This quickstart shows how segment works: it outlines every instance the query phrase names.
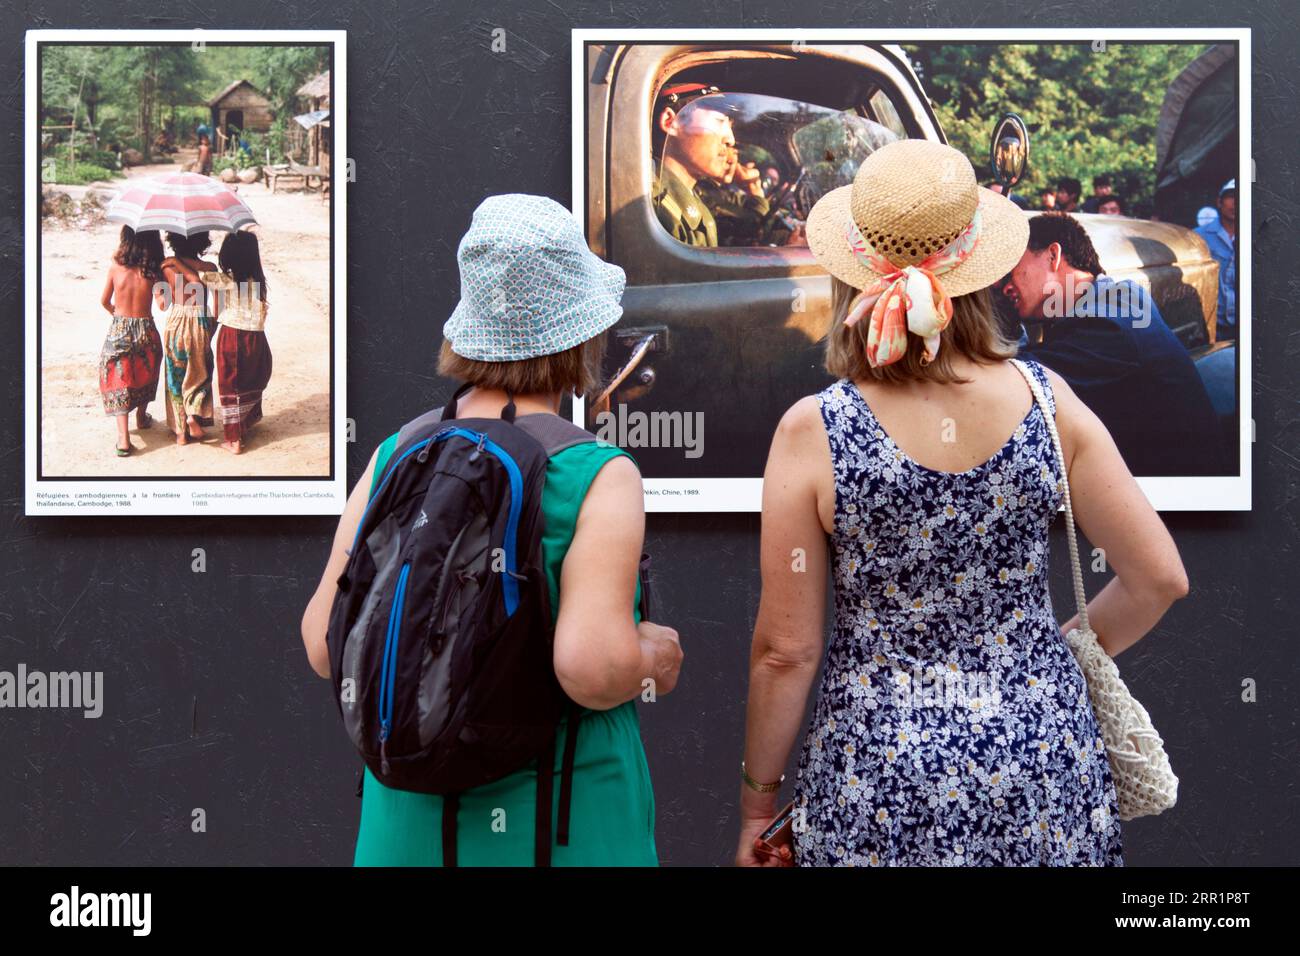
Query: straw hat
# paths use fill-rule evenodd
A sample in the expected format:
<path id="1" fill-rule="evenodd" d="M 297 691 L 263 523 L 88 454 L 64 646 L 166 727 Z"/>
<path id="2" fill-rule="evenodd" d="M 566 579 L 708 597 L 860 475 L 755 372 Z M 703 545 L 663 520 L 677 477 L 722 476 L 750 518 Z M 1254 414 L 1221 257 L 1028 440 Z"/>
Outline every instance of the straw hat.
<path id="1" fill-rule="evenodd" d="M 524 194 L 489 195 L 474 212 L 471 226 L 458 247 L 461 286 L 459 303 L 444 326 L 443 334 L 455 353 L 467 359 L 492 362 L 519 361 L 558 353 L 587 341 L 615 324 L 622 315 L 621 298 L 626 282 L 622 268 L 599 259 L 588 247 L 580 224 L 570 211 L 549 198 Z"/>
<path id="2" fill-rule="evenodd" d="M 899 269 L 917 265 L 955 241 L 971 224 L 977 209 L 980 215 L 973 247 L 959 264 L 937 275 L 947 296 L 965 295 L 997 282 L 1017 264 L 1027 246 L 1029 227 L 1026 215 L 1010 200 L 978 185 L 972 165 L 960 151 L 936 142 L 911 139 L 890 143 L 873 152 L 861 164 L 851 185 L 832 190 L 815 204 L 805 225 L 810 252 L 827 271 L 856 289 L 867 289 L 889 274 L 870 268 L 856 252 L 847 234 L 853 225 L 873 249 Z"/>

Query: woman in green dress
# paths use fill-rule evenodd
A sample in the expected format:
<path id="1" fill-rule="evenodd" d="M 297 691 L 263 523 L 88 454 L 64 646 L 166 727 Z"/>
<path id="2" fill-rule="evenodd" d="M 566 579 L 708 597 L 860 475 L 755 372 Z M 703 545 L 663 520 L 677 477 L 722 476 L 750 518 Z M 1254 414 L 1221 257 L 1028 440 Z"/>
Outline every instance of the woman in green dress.
<path id="1" fill-rule="evenodd" d="M 551 846 L 555 866 L 655 866 L 654 799 L 634 702 L 645 693 L 665 694 L 675 686 L 682 655 L 676 631 L 639 619 L 637 570 L 644 537 L 643 495 L 638 468 L 628 454 L 610 444 L 590 442 L 569 447 L 549 459 L 543 491 L 543 557 L 556 623 L 553 664 L 562 689 L 582 710 L 576 742 L 567 844 Z M 557 414 L 566 393 L 584 394 L 597 380 L 606 329 L 620 317 L 623 271 L 592 256 L 572 215 L 550 199 L 516 194 L 485 199 L 460 247 L 462 300 L 445 327 L 439 372 L 473 385 L 456 403 L 459 418 L 498 417 L 510 393 L 519 415 Z M 460 794 L 456 822 L 456 863 L 463 866 L 524 866 L 533 865 L 537 767 L 535 762 L 503 778 Z M 442 865 L 442 797 L 388 788 L 365 770 L 355 865 Z M 305 612 L 302 629 L 310 663 L 322 678 L 330 675 L 325 633 L 339 575 L 368 497 L 396 444 L 396 432 L 378 447 L 348 499 L 320 585 Z M 552 813 L 559 807 L 560 761 L 567 729 L 563 718 L 558 729 Z"/>

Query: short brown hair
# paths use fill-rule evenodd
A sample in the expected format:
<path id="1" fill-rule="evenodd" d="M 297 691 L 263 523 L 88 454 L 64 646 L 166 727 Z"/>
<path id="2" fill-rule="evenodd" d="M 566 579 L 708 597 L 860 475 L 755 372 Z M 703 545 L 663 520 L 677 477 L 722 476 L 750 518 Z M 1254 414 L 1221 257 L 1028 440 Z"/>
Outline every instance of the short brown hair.
<path id="1" fill-rule="evenodd" d="M 470 360 L 452 351 L 450 342 L 443 340 L 438 365 L 438 374 L 466 382 L 480 388 L 504 390 L 516 394 L 537 394 L 572 391 L 578 395 L 584 395 L 593 390 L 601 379 L 606 333 L 601 334 L 567 350 L 555 354 L 522 360 L 498 362 Z"/>
<path id="2" fill-rule="evenodd" d="M 1096 276 L 1104 273 L 1094 246 L 1086 231 L 1076 218 L 1064 212 L 1043 212 L 1029 219 L 1030 232 L 1027 247 L 1031 251 L 1040 252 L 1054 242 L 1061 247 L 1063 260 L 1073 268 Z"/>
<path id="3" fill-rule="evenodd" d="M 922 338 L 911 333 L 907 334 L 907 349 L 902 358 L 892 363 L 874 368 L 868 363 L 866 349 L 869 324 L 866 317 L 852 327 L 844 326 L 844 320 L 859 290 L 832 275 L 832 319 L 825 352 L 825 369 L 836 378 L 869 379 L 886 382 L 920 380 L 944 383 L 965 382 L 954 371 L 952 359 L 956 353 L 978 363 L 996 362 L 1015 357 L 1019 347 L 1004 335 L 996 315 L 989 290 L 985 288 L 952 299 L 953 317 L 940 336 L 940 347 L 933 361 L 923 365 L 924 345 Z"/>

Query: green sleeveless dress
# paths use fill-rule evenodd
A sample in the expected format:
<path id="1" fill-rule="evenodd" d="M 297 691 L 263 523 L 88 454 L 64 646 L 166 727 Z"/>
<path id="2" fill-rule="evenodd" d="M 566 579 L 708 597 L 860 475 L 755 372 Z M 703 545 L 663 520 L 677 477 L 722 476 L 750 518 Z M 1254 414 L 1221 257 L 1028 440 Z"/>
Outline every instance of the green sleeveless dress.
<path id="1" fill-rule="evenodd" d="M 658 866 L 654 834 L 654 798 L 634 699 L 607 711 L 583 710 L 579 726 L 571 798 L 569 845 L 552 847 L 553 866 Z M 461 866 L 532 866 L 534 862 L 534 831 L 537 772 L 536 762 L 498 781 L 461 793 L 457 818 L 457 863 Z M 393 789 L 385 786 L 365 769 L 361 813 L 354 859 L 355 866 L 442 866 L 441 796 Z M 567 448 L 549 459 L 542 499 L 545 526 L 542 548 L 552 607 L 558 612 L 560 570 L 572 538 L 580 506 L 600 467 L 625 451 L 609 444 L 588 443 Z M 561 761 L 566 733 L 566 720 L 561 720 L 555 749 L 556 759 L 552 813 L 558 807 Z M 377 479 L 396 446 L 397 432 L 380 445 L 374 474 Z"/>

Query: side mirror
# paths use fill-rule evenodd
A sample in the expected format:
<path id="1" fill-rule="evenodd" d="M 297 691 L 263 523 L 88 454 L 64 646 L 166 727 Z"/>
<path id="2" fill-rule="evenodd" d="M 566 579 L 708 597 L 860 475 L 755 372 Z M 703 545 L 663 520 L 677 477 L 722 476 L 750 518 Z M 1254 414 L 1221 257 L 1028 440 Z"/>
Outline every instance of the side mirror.
<path id="1" fill-rule="evenodd" d="M 1007 191 L 1022 179 L 1027 168 L 1029 151 L 1029 134 L 1026 126 L 1019 116 L 1013 113 L 1007 113 L 994 126 L 990 144 L 990 165 L 994 177 Z"/>

